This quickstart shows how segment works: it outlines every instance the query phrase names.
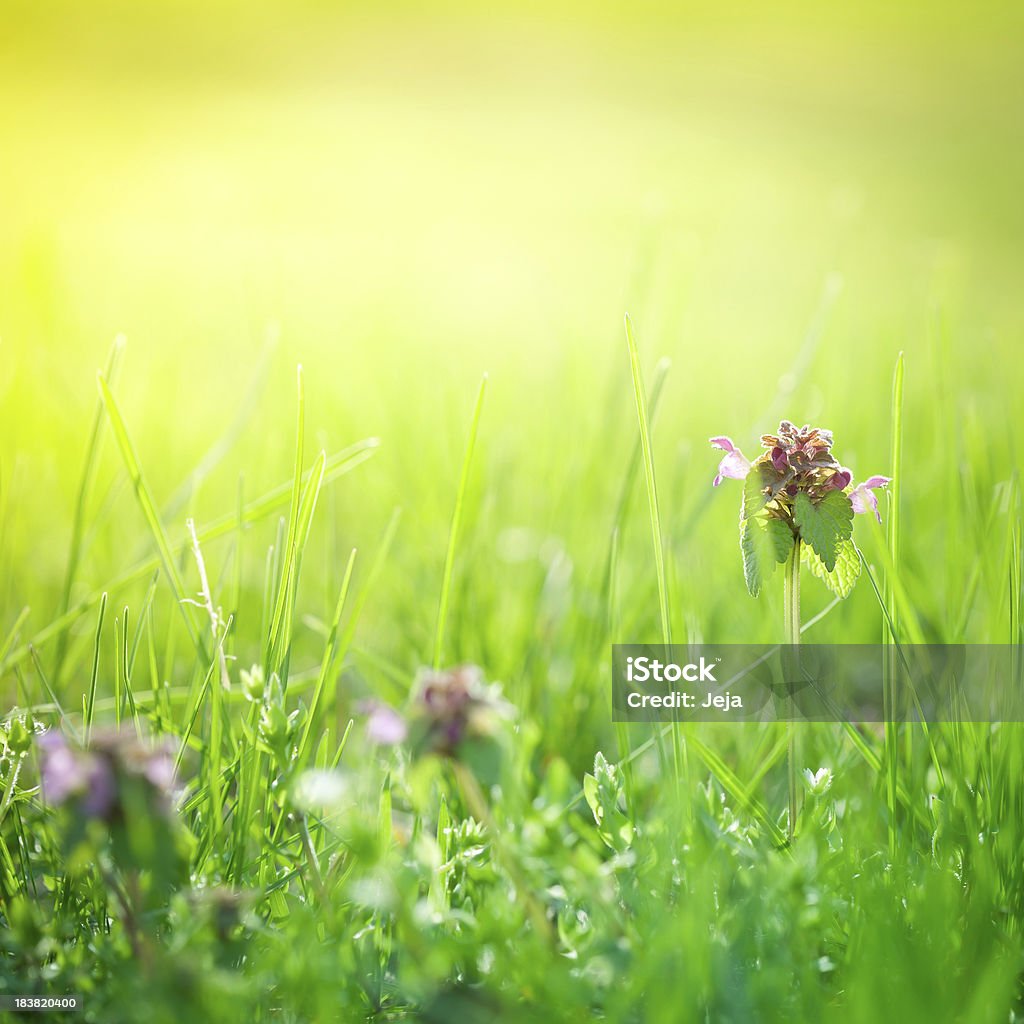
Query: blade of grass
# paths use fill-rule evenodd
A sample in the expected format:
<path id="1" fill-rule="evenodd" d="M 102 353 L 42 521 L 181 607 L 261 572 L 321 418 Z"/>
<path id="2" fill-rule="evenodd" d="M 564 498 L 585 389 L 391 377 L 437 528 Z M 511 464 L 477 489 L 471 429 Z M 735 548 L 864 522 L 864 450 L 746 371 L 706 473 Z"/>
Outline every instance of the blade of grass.
<path id="1" fill-rule="evenodd" d="M 902 482 L 902 420 L 904 377 L 904 359 L 902 351 L 898 356 L 894 372 L 892 402 L 892 441 L 888 512 L 888 546 L 892 567 L 885 577 L 885 609 L 889 627 L 887 632 L 883 626 L 883 643 L 889 648 L 884 675 L 885 734 L 885 758 L 889 848 L 890 857 L 895 857 L 898 837 L 896 824 L 898 777 L 898 729 L 896 721 L 894 688 L 897 672 L 895 651 L 892 645 L 898 642 L 899 626 L 894 580 L 899 574 L 900 515 L 899 498 Z"/>
<path id="2" fill-rule="evenodd" d="M 75 738 L 80 744 L 81 736 L 67 714 L 63 706 L 57 697 L 42 665 L 37 651 L 32 647 L 31 652 L 32 661 L 40 681 L 49 699 L 55 706 L 61 719 L 62 724 Z"/>
<path id="3" fill-rule="evenodd" d="M 85 509 L 95 474 L 103 426 L 105 419 L 103 402 L 101 397 L 97 404 L 86 448 L 86 454 L 75 502 L 72 522 L 70 547 L 57 617 L 68 613 L 72 589 L 82 554 L 85 529 Z M 125 337 L 119 333 L 112 344 L 104 373 L 105 379 L 113 384 L 125 345 Z M 53 677 L 55 685 L 59 685 L 66 653 L 68 634 L 63 632 L 59 637 L 54 662 Z M 4 659 L 0 655 L 0 664 Z"/>
<path id="4" fill-rule="evenodd" d="M 631 319 L 627 313 L 624 320 L 631 370 L 648 499 L 648 508 L 658 590 L 662 641 L 667 646 L 672 645 L 670 607 L 665 566 L 664 544 L 657 491 L 654 461 L 650 437 L 650 421 L 638 350 Z M 673 773 L 677 794 L 682 780 L 685 758 L 680 729 L 674 727 L 671 731 L 673 751 Z M 655 734 L 664 769 L 665 767 L 660 729 Z M 686 783 L 687 792 L 689 787 L 687 778 Z"/>
<path id="5" fill-rule="evenodd" d="M 295 544 L 298 527 L 299 512 L 302 499 L 302 467 L 304 448 L 304 392 L 302 368 L 300 364 L 296 371 L 297 410 L 295 457 L 293 479 L 282 570 L 277 582 L 275 605 L 267 640 L 264 662 L 268 677 L 280 668 L 280 641 L 286 609 L 294 582 L 297 577 Z"/>
<path id="6" fill-rule="evenodd" d="M 123 702 L 122 687 L 122 677 L 120 661 L 120 639 L 121 633 L 120 620 L 115 614 L 114 621 L 114 649 L 115 661 L 113 677 L 114 687 L 114 705 L 115 729 L 120 729 Z"/>
<path id="7" fill-rule="evenodd" d="M 402 510 L 396 508 L 393 512 L 376 555 L 354 605 L 353 610 L 338 643 L 338 648 L 334 656 L 335 660 L 349 649 L 364 605 L 385 563 L 396 533 Z M 337 680 L 329 672 L 325 686 L 326 696 L 320 700 L 328 705 L 333 704 Z M 273 829 L 272 838 L 276 840 L 287 815 L 282 813 Z M 344 735 L 346 740 L 351 726 L 351 721 Z M 341 757 L 339 750 L 336 761 Z"/>
<path id="8" fill-rule="evenodd" d="M 175 595 L 177 605 L 189 635 L 201 660 L 205 663 L 209 658 L 204 641 L 196 629 L 191 616 L 184 584 L 177 566 L 170 542 L 143 474 L 125 423 L 118 406 L 103 375 L 99 374 L 97 380 L 104 405 L 140 506 L 157 547 L 166 577 Z"/>
<path id="9" fill-rule="evenodd" d="M 296 755 L 296 765 L 300 770 L 307 763 L 311 747 L 311 740 L 319 723 L 322 701 L 338 652 L 337 640 L 340 623 L 352 576 L 356 555 L 356 549 L 352 549 L 344 574 L 327 642 L 325 647 L 315 690 L 310 705 L 304 729 Z M 332 686 L 329 700 L 333 701 L 334 691 Z"/>
<path id="10" fill-rule="evenodd" d="M 90 741 L 96 704 L 101 637 L 107 602 L 107 593 L 102 593 L 95 635 L 92 669 L 88 694 L 88 701 L 86 706 L 85 737 L 86 746 Z"/>
<path id="11" fill-rule="evenodd" d="M 150 611 L 159 579 L 159 574 L 154 574 L 140 608 L 139 621 L 136 627 L 131 647 L 128 664 L 129 673 L 133 672 L 143 633 L 150 627 Z"/>
<path id="12" fill-rule="evenodd" d="M 432 664 L 435 670 L 440 669 L 443 657 L 445 632 L 447 621 L 451 582 L 454 566 L 456 548 L 463 507 L 482 410 L 488 375 L 484 374 L 481 381 L 472 417 L 468 439 L 463 459 L 450 528 L 443 571 L 438 611 Z"/>
<path id="13" fill-rule="evenodd" d="M 896 636 L 895 625 L 890 618 L 883 596 L 870 567 L 858 549 L 864 572 L 871 585 L 889 628 L 893 652 L 903 666 L 909 682 L 911 678 L 910 663 L 899 640 Z M 926 718 L 922 710 L 916 694 L 912 687 L 911 692 L 924 734 L 928 743 L 930 755 L 940 786 L 945 786 L 944 771 L 930 732 Z M 895 713 L 895 706 L 893 705 L 893 716 Z"/>
<path id="14" fill-rule="evenodd" d="M 287 583 L 281 621 L 275 623 L 272 635 L 272 649 L 271 664 L 279 673 L 283 688 L 287 686 L 294 607 L 302 558 L 308 538 L 311 524 L 322 482 L 325 454 L 321 452 L 301 498 L 295 533 L 286 574 Z"/>
<path id="15" fill-rule="evenodd" d="M 2 665 L 8 653 L 13 645 L 18 639 L 19 631 L 26 620 L 30 612 L 30 608 L 26 605 L 17 616 L 7 636 L 2 644 L 0 644 L 0 665 Z"/>
<path id="16" fill-rule="evenodd" d="M 638 351 L 631 320 L 627 313 L 625 320 L 625 326 L 633 383 L 646 485 L 660 609 L 662 640 L 665 645 L 672 644 L 669 598 L 667 587 L 664 550 L 654 464 L 649 431 L 649 415 Z"/>
<path id="17" fill-rule="evenodd" d="M 616 506 L 616 510 L 612 529 L 621 533 L 634 489 L 637 475 L 644 463 L 643 437 L 639 434 L 634 442 L 634 446 L 629 459 Z M 647 404 L 649 421 L 648 426 L 652 430 L 655 416 L 660 402 L 671 361 L 664 357 L 657 363 Z"/>

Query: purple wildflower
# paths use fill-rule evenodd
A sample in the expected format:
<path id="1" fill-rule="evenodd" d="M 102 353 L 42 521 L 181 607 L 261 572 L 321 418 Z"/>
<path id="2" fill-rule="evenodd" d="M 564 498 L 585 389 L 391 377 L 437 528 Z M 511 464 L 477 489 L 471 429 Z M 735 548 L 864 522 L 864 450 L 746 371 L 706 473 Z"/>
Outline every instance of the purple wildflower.
<path id="1" fill-rule="evenodd" d="M 713 485 L 716 487 L 720 485 L 723 479 L 742 479 L 746 477 L 752 464 L 735 445 L 729 437 L 721 436 L 710 439 L 711 445 L 726 452 L 725 456 L 721 459 Z"/>
<path id="2" fill-rule="evenodd" d="M 499 686 L 485 683 L 482 671 L 477 666 L 465 665 L 446 670 L 427 672 L 420 677 L 414 696 L 413 728 L 422 746 L 435 753 L 452 757 L 465 739 L 477 739 L 494 734 L 501 719 L 508 717 L 512 709 L 501 696 Z"/>
<path id="3" fill-rule="evenodd" d="M 384 703 L 373 701 L 365 703 L 362 708 L 367 714 L 367 734 L 372 742 L 392 746 L 407 740 L 414 754 L 431 753 L 454 757 L 464 740 L 489 738 L 496 733 L 501 719 L 508 717 L 511 709 L 501 696 L 497 684 L 487 684 L 480 669 L 474 666 L 462 666 L 446 670 L 423 672 L 418 679 L 404 715 Z"/>
<path id="4" fill-rule="evenodd" d="M 40 778 L 43 797 L 52 805 L 60 805 L 76 799 L 78 809 L 85 817 L 112 821 L 122 815 L 122 787 L 134 780 L 140 781 L 148 792 L 155 808 L 164 814 L 170 807 L 174 781 L 174 764 L 170 750 L 163 746 L 149 748 L 136 738 L 113 733 L 96 736 L 89 749 L 73 749 L 62 734 L 50 730 L 38 739 L 41 755 Z"/>
<path id="5" fill-rule="evenodd" d="M 366 729 L 368 737 L 374 744 L 389 745 L 397 745 L 404 741 L 408 733 L 408 727 L 406 721 L 400 713 L 389 705 L 374 700 L 364 705 L 362 709 L 368 713 Z"/>
<path id="6" fill-rule="evenodd" d="M 887 486 L 891 479 L 875 475 L 859 485 L 852 486 L 852 472 L 838 463 L 832 454 L 833 436 L 831 431 L 806 425 L 799 428 L 789 421 L 783 419 L 776 434 L 764 434 L 760 440 L 765 452 L 751 463 L 727 436 L 710 438 L 711 445 L 726 452 L 720 463 L 712 485 L 718 487 L 724 478 L 744 479 L 753 471 L 757 472 L 761 492 L 770 504 L 769 511 L 787 518 L 787 502 L 802 491 L 818 502 L 829 490 L 840 490 L 847 493 L 855 513 L 873 512 L 881 523 L 875 490 Z"/>
<path id="7" fill-rule="evenodd" d="M 64 803 L 71 795 L 82 792 L 88 785 L 87 771 L 81 759 L 74 754 L 61 733 L 47 732 L 37 739 L 41 754 L 40 779 L 43 797 L 49 804 L 58 805 Z"/>
<path id="8" fill-rule="evenodd" d="M 852 489 L 848 494 L 855 513 L 874 512 L 877 521 L 881 523 L 881 517 L 878 508 L 878 501 L 874 489 L 884 489 L 891 482 L 891 478 L 875 475 Z"/>

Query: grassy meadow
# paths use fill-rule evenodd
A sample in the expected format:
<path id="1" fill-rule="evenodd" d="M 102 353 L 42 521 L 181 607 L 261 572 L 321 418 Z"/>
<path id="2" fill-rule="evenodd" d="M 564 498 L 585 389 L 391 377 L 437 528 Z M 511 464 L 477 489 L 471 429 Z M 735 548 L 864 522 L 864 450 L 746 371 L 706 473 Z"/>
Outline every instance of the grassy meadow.
<path id="1" fill-rule="evenodd" d="M 1020 487 L 1024 133 L 1020 11 L 870 3 L 848 11 L 743 5 L 403 5 L 153 2 L 34 5 L 11 0 L 0 24 L 0 995 L 78 993 L 86 1021 L 219 1021 L 1010 1022 L 1024 1019 L 1024 725 L 800 728 L 801 818 L 787 841 L 787 733 L 782 725 L 693 725 L 671 737 L 610 721 L 612 642 L 783 642 L 782 572 L 754 599 L 747 594 L 737 536 L 740 486 L 711 487 L 719 457 L 706 440 L 726 433 L 751 456 L 782 418 L 829 427 L 853 477 L 894 476 L 880 503 L 883 526 L 857 515 L 854 537 L 870 570 L 842 602 L 808 575 L 801 599 L 807 641 L 1020 644 L 1024 563 Z M 501 689 L 480 699 L 487 744 L 455 755 L 416 728 L 418 673 L 472 664 Z M 403 743 L 378 743 L 385 705 L 409 714 Z M 46 798 L 39 780 L 46 756 L 66 771 L 66 799 Z"/>

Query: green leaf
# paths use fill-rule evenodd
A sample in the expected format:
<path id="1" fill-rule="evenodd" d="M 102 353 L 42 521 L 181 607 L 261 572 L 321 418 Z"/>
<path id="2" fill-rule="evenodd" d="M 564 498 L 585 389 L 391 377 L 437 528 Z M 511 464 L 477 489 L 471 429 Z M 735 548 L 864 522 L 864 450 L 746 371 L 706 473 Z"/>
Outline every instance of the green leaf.
<path id="1" fill-rule="evenodd" d="M 757 597 L 760 591 L 763 580 L 762 567 L 762 560 L 759 556 L 759 547 L 757 543 L 757 537 L 758 527 L 750 519 L 740 518 L 740 543 L 743 560 L 744 578 L 750 596 Z"/>
<path id="2" fill-rule="evenodd" d="M 624 801 L 624 789 L 621 771 L 617 765 L 609 763 L 599 751 L 595 756 L 594 775 L 587 774 L 584 778 L 584 794 L 593 815 L 600 836 L 607 846 L 615 852 L 622 853 L 631 845 L 635 832 L 634 825 L 623 809 Z"/>
<path id="3" fill-rule="evenodd" d="M 792 530 L 785 521 L 775 518 L 765 519 L 765 530 L 775 562 L 781 564 L 786 562 L 793 548 L 795 539 Z"/>
<path id="4" fill-rule="evenodd" d="M 764 463 L 754 463 L 744 480 L 744 486 L 741 514 L 741 519 L 747 519 L 755 515 L 763 509 L 771 497 L 771 487 L 770 470 Z"/>
<path id="5" fill-rule="evenodd" d="M 794 537 L 790 528 L 783 520 L 759 515 L 740 520 L 740 542 L 743 558 L 745 582 L 751 595 L 757 597 L 763 583 L 773 572 L 776 564 L 785 562 L 793 548 Z"/>
<path id="6" fill-rule="evenodd" d="M 798 492 L 794 504 L 794 520 L 799 527 L 801 537 L 821 560 L 828 572 L 832 572 L 836 564 L 838 545 L 852 536 L 853 509 L 850 500 L 842 491 L 832 490 L 814 504 L 805 492 Z"/>
<path id="7" fill-rule="evenodd" d="M 803 563 L 812 574 L 822 580 L 833 594 L 840 598 L 846 598 L 852 590 L 861 573 L 861 561 L 855 544 L 850 538 L 837 544 L 835 567 L 830 573 L 821 560 L 807 544 L 801 546 L 801 559 Z"/>

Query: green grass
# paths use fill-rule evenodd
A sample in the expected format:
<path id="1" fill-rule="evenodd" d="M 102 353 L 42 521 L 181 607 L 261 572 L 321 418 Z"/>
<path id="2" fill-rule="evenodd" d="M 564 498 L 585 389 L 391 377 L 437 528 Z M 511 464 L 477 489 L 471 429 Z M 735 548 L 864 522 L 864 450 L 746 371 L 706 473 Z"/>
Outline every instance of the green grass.
<path id="1" fill-rule="evenodd" d="M 0 686 L 5 747 L 0 762 L 0 992 L 79 992 L 87 1020 L 819 1021 L 1002 1022 L 1024 1018 L 1024 739 L 1019 724 L 795 728 L 704 724 L 663 731 L 609 720 L 612 642 L 780 642 L 786 627 L 781 571 L 755 600 L 746 594 L 736 533 L 739 485 L 714 490 L 709 436 L 728 433 L 750 454 L 781 417 L 827 425 L 855 478 L 892 473 L 883 526 L 855 517 L 865 572 L 844 602 L 804 573 L 800 633 L 809 642 L 953 643 L 1021 643 L 1024 569 L 1019 471 L 1024 320 L 1013 290 L 1024 252 L 1019 196 L 1024 147 L 1016 100 L 1018 13 L 996 10 L 966 21 L 952 8 L 835 12 L 707 8 L 477 13 L 453 3 L 429 15 L 265 3 L 215 12 L 155 2 L 90 18 L 15 5 L 0 36 L 5 148 L 0 183 L 9 211 L 0 224 Z M 129 772 L 120 791 L 124 818 L 103 824 L 41 800 L 38 749 L 18 732 L 24 718 L 101 747 L 112 724 L 167 744 L 185 788 L 168 816 Z M 495 746 L 455 764 L 368 742 L 366 701 L 404 706 L 421 669 L 477 663 L 512 707 Z M 804 791 L 796 836 L 787 840 L 791 782 L 830 768 L 828 792 Z"/>

